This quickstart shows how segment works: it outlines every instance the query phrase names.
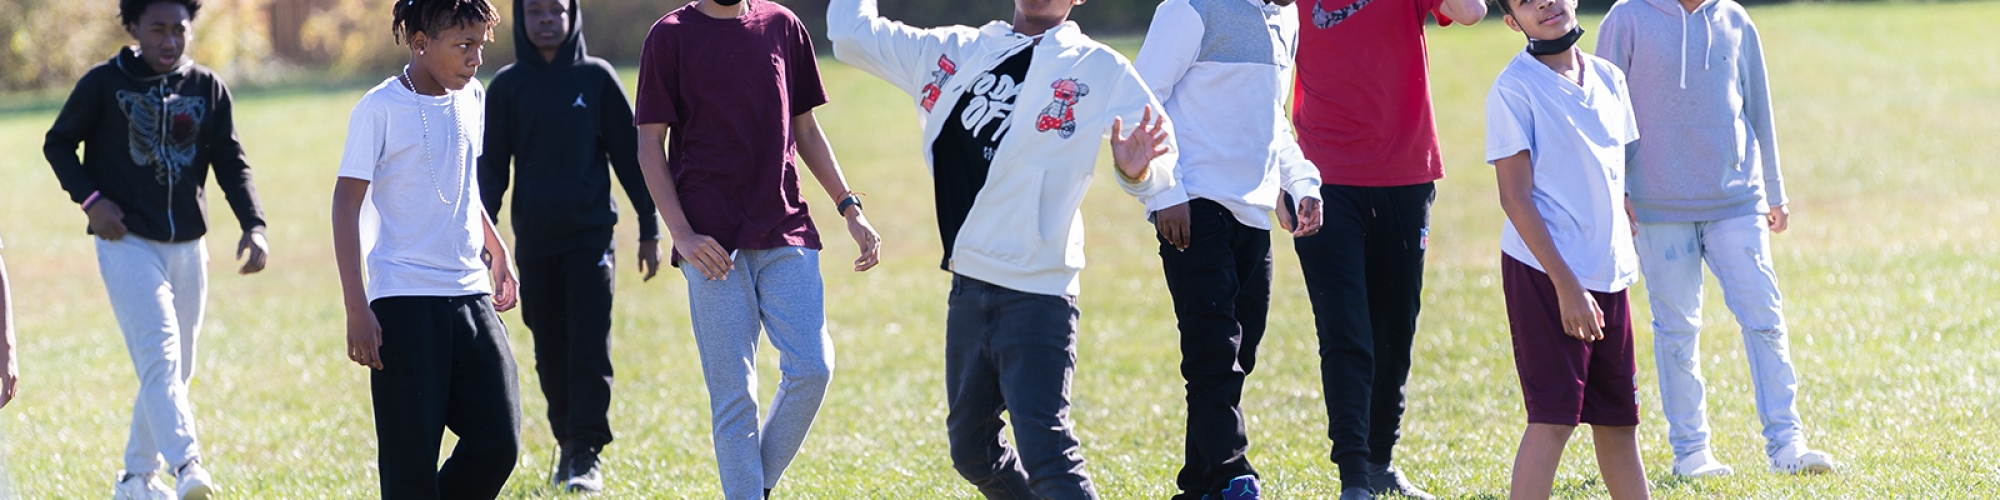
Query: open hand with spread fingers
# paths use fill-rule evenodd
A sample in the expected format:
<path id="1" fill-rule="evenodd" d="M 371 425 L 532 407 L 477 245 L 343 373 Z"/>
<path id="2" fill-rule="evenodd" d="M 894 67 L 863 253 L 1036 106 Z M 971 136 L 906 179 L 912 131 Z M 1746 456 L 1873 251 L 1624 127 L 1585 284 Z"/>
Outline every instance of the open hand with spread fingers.
<path id="1" fill-rule="evenodd" d="M 1115 118 L 1110 139 L 1114 161 L 1121 174 L 1129 179 L 1144 179 L 1148 174 L 1149 167 L 1152 160 L 1171 152 L 1165 143 L 1170 135 L 1165 126 L 1165 114 L 1156 114 L 1149 104 L 1144 110 L 1140 121 L 1128 136 L 1123 133 L 1123 117 Z"/>

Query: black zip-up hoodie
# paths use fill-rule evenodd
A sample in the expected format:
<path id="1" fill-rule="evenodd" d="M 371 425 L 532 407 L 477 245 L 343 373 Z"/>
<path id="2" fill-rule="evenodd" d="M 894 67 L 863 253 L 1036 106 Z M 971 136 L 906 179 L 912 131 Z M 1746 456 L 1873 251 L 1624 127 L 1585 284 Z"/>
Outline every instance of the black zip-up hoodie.
<path id="1" fill-rule="evenodd" d="M 233 123 L 233 99 L 227 87 L 211 70 L 186 60 L 168 73 L 160 74 L 127 47 L 112 59 L 91 69 L 78 82 L 46 137 L 44 153 L 63 189 L 80 205 L 94 192 L 118 205 L 124 212 L 123 222 L 130 234 L 157 241 L 181 242 L 199 239 L 207 233 L 205 188 L 211 167 L 244 232 L 261 231 L 265 223 L 251 175 Z M 84 145 L 81 159 L 76 152 L 79 143 Z"/>
<path id="2" fill-rule="evenodd" d="M 638 215 L 640 241 L 660 239 L 656 208 L 646 188 L 637 157 L 637 134 L 630 105 L 612 64 L 586 54 L 580 0 L 572 0 L 569 35 L 553 61 L 545 61 L 529 38 L 526 22 L 513 23 L 517 62 L 499 70 L 488 86 L 484 153 L 480 160 L 480 187 L 488 215 L 498 221 L 503 195 L 510 184 L 510 169 L 515 184 L 513 222 L 519 258 L 537 257 L 582 248 L 609 248 L 618 209 L 610 194 L 610 173 L 614 171 Z M 523 0 L 514 0 L 514 13 L 524 13 Z"/>

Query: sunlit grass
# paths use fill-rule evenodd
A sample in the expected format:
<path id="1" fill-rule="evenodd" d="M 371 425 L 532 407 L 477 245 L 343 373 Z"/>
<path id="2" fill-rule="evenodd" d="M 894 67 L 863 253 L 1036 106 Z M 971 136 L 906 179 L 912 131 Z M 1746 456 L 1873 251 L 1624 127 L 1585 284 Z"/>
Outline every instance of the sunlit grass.
<path id="1" fill-rule="evenodd" d="M 1716 449 L 1740 474 L 1701 482 L 1668 479 L 1669 454 L 1658 409 L 1648 328 L 1640 328 L 1642 447 L 1661 498 L 1965 498 L 1991 494 L 2000 484 L 1991 446 L 2000 442 L 1996 297 L 2000 297 L 2000 230 L 1991 193 L 2000 188 L 2000 44 L 1978 19 L 2000 19 L 2000 2 L 1929 5 L 1803 5 L 1752 9 L 1767 43 L 1793 211 L 1793 230 L 1774 239 L 1802 386 L 1800 408 L 1815 446 L 1833 451 L 1846 465 L 1838 476 L 1797 478 L 1765 473 L 1738 332 L 1719 300 L 1709 300 L 1706 351 Z M 348 110 L 364 88 L 343 91 L 242 92 L 238 119 L 268 212 L 275 256 L 266 274 L 239 278 L 230 260 L 234 231 L 212 234 L 212 290 L 194 395 L 209 465 L 231 498 L 346 498 L 375 496 L 374 439 L 365 372 L 346 361 L 326 213 Z M 839 368 L 819 424 L 779 491 L 788 498 L 969 498 L 976 494 L 949 469 L 944 438 L 941 330 L 948 275 L 941 272 L 928 176 L 909 99 L 876 80 L 827 60 L 825 71 L 833 103 L 819 111 L 855 188 L 868 193 L 868 213 L 889 244 L 884 265 L 864 275 L 845 270 L 855 248 L 837 230 L 828 232 L 824 273 Z M 1480 163 L 1485 90 L 1523 40 L 1497 23 L 1431 31 L 1433 86 L 1450 178 L 1439 184 L 1423 318 L 1399 463 L 1432 492 L 1462 498 L 1501 498 L 1523 419 L 1496 274 L 1500 220 L 1490 167 Z M 0 450 L 18 493 L 33 498 L 101 497 L 120 462 L 135 384 L 78 214 L 38 154 L 52 111 L 0 115 L 0 223 L 20 311 L 23 396 L 0 414 Z M 1100 178 L 1085 208 L 1090 242 L 1074 414 L 1095 479 L 1108 499 L 1168 497 L 1181 452 L 1182 395 L 1175 325 L 1152 237 L 1137 204 Z M 620 439 L 608 448 L 610 497 L 709 498 L 719 496 L 708 435 L 707 402 L 686 315 L 684 284 L 673 271 L 645 284 L 630 270 L 633 226 L 622 224 L 615 358 L 619 373 L 611 419 Z M 1334 494 L 1312 321 L 1287 236 L 1274 235 L 1278 266 L 1270 335 L 1246 395 L 1256 463 L 1273 498 L 1329 498 Z M 542 497 L 552 447 L 532 366 L 530 335 L 510 312 L 527 420 L 524 453 L 506 497 Z M 1587 442 L 1579 438 L 1558 478 L 1559 497 L 1602 497 Z M 766 395 L 775 384 L 775 356 L 768 348 L 760 359 Z M 214 227 L 234 228 L 220 195 L 211 193 Z M 816 194 L 808 198 L 822 213 L 831 206 Z M 1646 319 L 1642 290 L 1633 300 Z"/>

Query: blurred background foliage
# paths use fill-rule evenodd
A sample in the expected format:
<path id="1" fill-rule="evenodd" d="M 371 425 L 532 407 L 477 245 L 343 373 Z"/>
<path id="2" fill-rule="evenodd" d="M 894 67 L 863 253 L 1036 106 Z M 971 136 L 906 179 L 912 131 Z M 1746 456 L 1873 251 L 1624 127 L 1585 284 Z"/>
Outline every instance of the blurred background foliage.
<path id="1" fill-rule="evenodd" d="M 393 0 L 206 0 L 196 25 L 193 53 L 197 61 L 216 70 L 235 86 L 373 78 L 406 60 L 405 49 L 394 42 L 389 29 Z M 117 0 L 0 0 L 0 92 L 68 88 L 84 71 L 105 60 L 131 41 L 117 21 Z M 593 54 L 624 64 L 635 62 L 652 21 L 689 0 L 578 0 L 584 3 L 585 29 Z M 1004 0 L 879 0 L 884 15 L 918 26 L 957 24 L 978 25 L 990 20 L 1011 18 L 1012 2 Z M 1090 0 L 1072 15 L 1092 35 L 1142 35 L 1159 0 Z M 504 17 L 486 54 L 488 68 L 495 69 L 512 61 L 512 0 L 495 0 Z M 794 10 L 814 33 L 822 31 L 826 0 L 776 0 Z M 1583 0 L 1585 10 L 1607 8 L 1612 0 Z M 1299 0 L 1307 8 L 1312 0 Z"/>
<path id="2" fill-rule="evenodd" d="M 393 0 L 206 0 L 197 19 L 192 51 L 196 61 L 214 69 L 236 86 L 319 80 L 369 79 L 406 61 L 406 49 L 395 44 L 389 29 Z M 118 23 L 116 0 L 0 0 L 0 92 L 70 87 L 83 72 L 109 58 L 132 40 Z M 582 0 L 586 32 L 593 54 L 626 64 L 637 60 L 642 41 L 654 20 L 689 0 Z M 881 0 L 884 14 L 918 25 L 973 24 L 1011 17 L 1012 3 L 1001 0 Z M 1094 0 L 1076 10 L 1075 17 L 1095 33 L 1142 33 L 1158 0 Z M 503 23 L 494 30 L 495 42 L 486 52 L 488 68 L 495 69 L 512 61 L 512 0 L 495 0 L 503 15 Z M 816 34 L 823 25 L 825 0 L 779 0 L 797 13 Z"/>

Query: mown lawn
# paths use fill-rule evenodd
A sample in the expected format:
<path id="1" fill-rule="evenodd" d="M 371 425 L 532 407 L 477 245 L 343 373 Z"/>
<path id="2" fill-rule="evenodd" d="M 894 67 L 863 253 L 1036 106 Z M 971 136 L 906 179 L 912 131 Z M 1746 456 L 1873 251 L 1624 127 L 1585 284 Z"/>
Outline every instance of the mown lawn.
<path id="1" fill-rule="evenodd" d="M 1980 20 L 2000 18 L 2000 3 L 1800 5 L 1753 8 L 1767 43 L 1794 215 L 1792 231 L 1774 239 L 1802 385 L 1800 408 L 1815 444 L 1844 462 L 1837 476 L 1793 477 L 1765 473 L 1738 332 L 1719 300 L 1709 301 L 1706 351 L 1716 448 L 1739 475 L 1699 481 L 1672 480 L 1653 374 L 1649 330 L 1640 328 L 1642 446 L 1660 498 L 1978 498 L 2000 489 L 1993 445 L 1999 442 L 2000 312 L 2000 229 L 1993 195 L 2000 186 L 2000 42 Z M 275 255 L 268 272 L 247 278 L 234 275 L 232 230 L 211 237 L 213 287 L 194 393 L 208 464 L 230 498 L 349 498 L 375 495 L 374 442 L 365 371 L 346 361 L 327 213 L 347 113 L 366 85 L 342 91 L 247 91 L 239 93 L 239 119 L 268 212 Z M 864 275 L 846 270 L 855 248 L 832 230 L 823 266 L 839 369 L 817 428 L 779 490 L 780 498 L 969 498 L 977 495 L 950 470 L 944 443 L 941 334 L 948 275 L 940 272 L 930 190 L 910 103 L 887 85 L 829 60 L 824 68 L 833 102 L 819 113 L 888 247 L 884 265 Z M 1399 465 L 1430 491 L 1457 498 L 1502 498 L 1523 419 L 1496 274 L 1500 220 L 1490 167 L 1480 163 L 1485 89 L 1523 40 L 1497 21 L 1433 31 L 1430 40 L 1435 96 L 1450 178 L 1439 184 L 1423 318 Z M 17 297 L 24 380 L 21 398 L 0 413 L 0 457 L 18 495 L 34 498 L 101 497 L 120 463 L 135 383 L 78 215 L 38 153 L 52 110 L 0 114 L 0 227 Z M 1095 479 L 1108 499 L 1170 496 L 1181 453 L 1182 407 L 1174 320 L 1150 233 L 1138 205 L 1100 178 L 1086 209 L 1090 243 L 1074 414 Z M 707 405 L 678 273 L 642 283 L 631 270 L 632 224 L 622 224 L 615 358 L 620 373 L 611 417 L 620 439 L 608 449 L 610 498 L 711 498 L 718 495 L 708 432 Z M 1275 235 L 1278 267 L 1270 335 L 1246 395 L 1256 462 L 1272 498 L 1331 498 L 1335 493 L 1309 308 L 1287 236 Z M 525 450 L 506 498 L 542 497 L 553 450 L 532 365 L 530 335 L 510 312 L 526 415 Z M 1586 439 L 1570 447 L 1556 491 L 1567 499 L 1603 497 Z M 775 353 L 761 356 L 766 396 L 775 384 Z M 215 227 L 235 226 L 215 193 Z M 1643 290 L 1633 300 L 1645 319 Z"/>

